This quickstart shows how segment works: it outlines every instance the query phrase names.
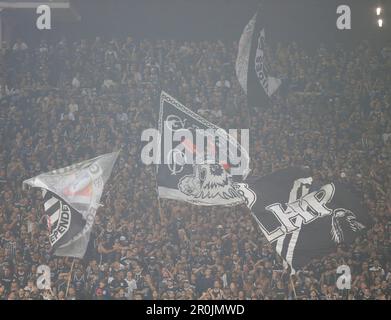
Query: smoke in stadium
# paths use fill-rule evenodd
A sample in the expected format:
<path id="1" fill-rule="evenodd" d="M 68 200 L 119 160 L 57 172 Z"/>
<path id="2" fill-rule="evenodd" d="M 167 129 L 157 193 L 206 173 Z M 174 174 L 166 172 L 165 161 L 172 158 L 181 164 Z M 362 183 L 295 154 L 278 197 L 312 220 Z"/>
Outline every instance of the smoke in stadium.
<path id="1" fill-rule="evenodd" d="M 269 305 L 261 300 L 320 300 L 391 300 L 391 5 L 390 1 L 340 0 L 144 0 L 114 1 L 92 0 L 8 0 L 0 2 L 0 300 L 122 300 L 143 318 L 202 316 L 240 318 Z"/>

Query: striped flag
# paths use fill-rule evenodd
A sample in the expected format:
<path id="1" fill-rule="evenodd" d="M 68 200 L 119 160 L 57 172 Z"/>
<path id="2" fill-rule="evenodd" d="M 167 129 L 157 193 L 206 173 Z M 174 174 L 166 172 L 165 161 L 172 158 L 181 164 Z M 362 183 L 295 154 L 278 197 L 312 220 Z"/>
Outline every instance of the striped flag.
<path id="1" fill-rule="evenodd" d="M 361 204 L 360 197 L 352 192 L 349 187 L 337 182 L 320 183 L 314 179 L 308 169 L 298 167 L 284 169 L 260 178 L 253 177 L 241 185 L 242 195 L 246 198 L 246 202 L 256 223 L 263 234 L 290 268 L 294 272 L 310 263 L 312 259 L 323 257 L 331 253 L 341 244 L 351 244 L 360 233 L 369 229 L 372 224 L 372 220 L 364 206 Z"/>
<path id="2" fill-rule="evenodd" d="M 60 256 L 70 256 L 79 258 L 83 257 L 86 251 L 97 208 L 100 206 L 100 200 L 104 186 L 110 175 L 119 152 L 114 152 L 91 159 L 63 168 L 44 173 L 23 182 L 24 185 L 41 188 L 43 190 L 44 210 L 49 232 L 49 240 L 55 255 Z"/>
<path id="3" fill-rule="evenodd" d="M 81 214 L 75 210 L 61 198 L 57 196 L 52 192 L 42 189 L 42 191 L 44 202 L 44 210 L 49 232 L 49 241 L 54 251 L 62 245 L 67 243 L 78 234 L 81 233 L 86 223 Z"/>

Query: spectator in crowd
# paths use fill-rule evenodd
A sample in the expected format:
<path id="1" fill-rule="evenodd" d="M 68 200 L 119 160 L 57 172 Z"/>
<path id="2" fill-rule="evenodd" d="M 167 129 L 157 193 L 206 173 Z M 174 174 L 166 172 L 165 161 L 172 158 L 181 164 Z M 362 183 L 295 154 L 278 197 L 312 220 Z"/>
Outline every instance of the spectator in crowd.
<path id="1" fill-rule="evenodd" d="M 105 39 L 98 37 L 94 41 L 80 40 L 73 43 L 63 39 L 57 43 L 44 42 L 29 46 L 21 40 L 2 47 L 2 96 L 0 110 L 0 299 L 68 299 L 200 299 L 204 300 L 285 299 L 333 300 L 338 299 L 391 299 L 391 138 L 391 58 L 381 50 L 377 51 L 366 41 L 350 52 L 341 46 L 330 51 L 322 45 L 316 53 L 307 53 L 295 43 L 277 45 L 272 66 L 286 80 L 269 107 L 259 108 L 251 120 L 248 116 L 246 97 L 233 73 L 238 44 L 208 41 L 186 42 L 161 40 Z M 340 246 L 334 254 L 313 261 L 291 278 L 281 260 L 258 230 L 246 208 L 200 207 L 157 198 L 153 169 L 142 164 L 140 158 L 142 129 L 156 127 L 159 93 L 162 88 L 224 129 L 251 127 L 251 161 L 253 175 L 264 175 L 286 166 L 309 165 L 319 179 L 349 182 L 360 192 L 375 222 L 374 227 L 350 246 Z M 45 225 L 41 193 L 36 189 L 22 190 L 22 180 L 35 175 L 118 149 L 123 149 L 102 198 L 103 207 L 98 210 L 86 257 L 76 260 L 71 273 L 72 259 L 52 255 Z M 347 292 L 336 287 L 336 269 L 341 264 L 349 264 L 352 276 L 352 287 Z M 42 264 L 49 265 L 51 272 L 51 291 L 37 288 L 37 267 Z"/>

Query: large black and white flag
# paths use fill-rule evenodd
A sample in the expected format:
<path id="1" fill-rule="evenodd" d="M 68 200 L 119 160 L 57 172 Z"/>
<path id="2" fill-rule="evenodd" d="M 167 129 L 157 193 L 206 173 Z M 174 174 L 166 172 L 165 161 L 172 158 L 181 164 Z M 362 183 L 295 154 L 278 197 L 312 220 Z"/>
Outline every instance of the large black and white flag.
<path id="1" fill-rule="evenodd" d="M 42 190 L 44 205 L 44 209 L 47 225 L 49 232 L 49 241 L 54 252 L 61 246 L 70 242 L 76 235 L 81 233 L 86 224 L 81 213 L 74 209 L 65 201 L 52 192 L 42 188 Z"/>
<path id="2" fill-rule="evenodd" d="M 91 159 L 63 168 L 54 170 L 50 172 L 41 174 L 25 181 L 22 183 L 34 187 L 38 187 L 42 189 L 44 202 L 44 208 L 49 234 L 49 238 L 54 254 L 58 256 L 70 256 L 79 258 L 83 257 L 86 251 L 97 208 L 100 206 L 100 200 L 104 186 L 110 175 L 115 162 L 118 156 L 118 151 Z"/>
<path id="3" fill-rule="evenodd" d="M 253 179 L 242 185 L 241 189 L 252 215 L 266 238 L 274 247 L 277 252 L 294 271 L 303 267 L 315 258 L 320 258 L 333 252 L 338 244 L 350 244 L 363 231 L 367 230 L 373 223 L 367 211 L 362 205 L 358 196 L 349 190 L 347 186 L 337 182 L 333 183 L 319 184 L 311 175 L 307 169 L 301 168 L 287 168 L 260 178 Z"/>
<path id="4" fill-rule="evenodd" d="M 262 5 L 246 26 L 239 41 L 238 53 L 236 63 L 236 75 L 241 86 L 246 93 L 249 107 L 252 108 L 261 107 L 268 103 L 269 99 L 277 90 L 281 84 L 281 79 L 277 78 L 270 69 L 270 65 L 266 53 L 268 49 L 266 40 L 265 13 Z"/>
<path id="5" fill-rule="evenodd" d="M 190 110 L 165 92 L 161 92 L 160 101 L 159 131 L 160 135 L 159 156 L 160 161 L 157 167 L 157 185 L 159 197 L 185 201 L 198 205 L 234 205 L 242 203 L 242 198 L 237 192 L 234 176 L 242 179 L 246 177 L 249 171 L 249 157 L 246 149 L 239 144 L 236 139 L 220 128 Z M 225 150 L 228 154 L 227 159 L 219 159 L 219 150 L 225 145 Z M 178 141 L 173 141 L 174 134 L 179 136 L 183 134 L 183 138 Z M 207 157 L 211 152 L 216 156 L 212 159 Z M 204 141 L 203 146 L 198 143 L 202 140 Z M 197 135 L 202 138 L 197 140 Z"/>

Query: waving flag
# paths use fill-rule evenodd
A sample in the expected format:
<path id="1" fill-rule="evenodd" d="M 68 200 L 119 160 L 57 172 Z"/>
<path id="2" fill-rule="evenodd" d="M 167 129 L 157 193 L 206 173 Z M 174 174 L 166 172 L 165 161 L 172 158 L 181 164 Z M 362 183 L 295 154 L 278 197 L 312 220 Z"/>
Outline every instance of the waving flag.
<path id="1" fill-rule="evenodd" d="M 44 209 L 49 232 L 49 240 L 55 255 L 62 256 L 70 256 L 82 258 L 86 251 L 97 208 L 100 206 L 100 200 L 104 186 L 110 175 L 114 164 L 118 155 L 118 151 L 113 153 L 107 154 L 63 168 L 44 173 L 30 179 L 24 181 L 23 183 L 32 187 L 38 187 L 42 189 L 44 202 Z"/>
<path id="2" fill-rule="evenodd" d="M 273 70 L 270 70 L 270 64 L 266 55 L 268 48 L 266 40 L 265 20 L 264 17 L 265 14 L 262 6 L 260 6 L 257 12 L 252 18 L 246 26 L 239 41 L 238 53 L 236 63 L 236 74 L 239 82 L 246 93 L 249 107 L 251 108 L 263 106 L 268 103 L 269 99 L 277 90 L 281 84 L 281 79 L 277 78 L 273 75 Z"/>
<path id="3" fill-rule="evenodd" d="M 247 206 L 251 209 L 251 213 L 265 237 L 274 247 L 277 252 L 294 271 L 303 267 L 315 258 L 320 258 L 334 251 L 340 243 L 350 244 L 362 232 L 371 227 L 372 220 L 357 195 L 350 191 L 347 186 L 336 182 L 322 183 L 316 182 L 307 169 L 301 168 L 287 168 L 261 178 L 255 178 L 241 185 L 242 194 L 246 198 Z"/>
<path id="4" fill-rule="evenodd" d="M 233 165 L 230 161 L 224 162 L 214 161 L 196 162 L 190 163 L 184 160 L 186 155 L 177 147 L 180 143 L 191 155 L 195 160 L 204 152 L 195 145 L 194 141 L 184 139 L 165 150 L 164 138 L 176 132 L 187 130 L 195 137 L 197 129 L 211 129 L 217 133 L 219 141 L 209 141 L 211 149 L 218 155 L 220 143 L 228 143 L 236 153 L 241 155 L 240 160 L 241 171 L 240 178 L 246 177 L 249 171 L 249 159 L 247 151 L 233 137 L 220 135 L 218 133 L 221 129 L 190 110 L 165 92 L 161 93 L 160 107 L 159 130 L 161 138 L 160 147 L 161 164 L 157 165 L 157 185 L 159 197 L 186 201 L 198 205 L 234 205 L 244 202 L 236 189 L 237 185 L 234 181 L 234 177 L 230 171 Z M 167 161 L 169 156 L 171 161 Z"/>
<path id="5" fill-rule="evenodd" d="M 74 237 L 82 232 L 86 223 L 81 213 L 80 213 L 74 209 L 62 199 L 46 189 L 42 189 L 42 195 L 43 193 L 45 217 L 50 236 L 49 237 L 49 241 L 54 251 L 55 251 L 61 246 L 69 242 Z"/>

